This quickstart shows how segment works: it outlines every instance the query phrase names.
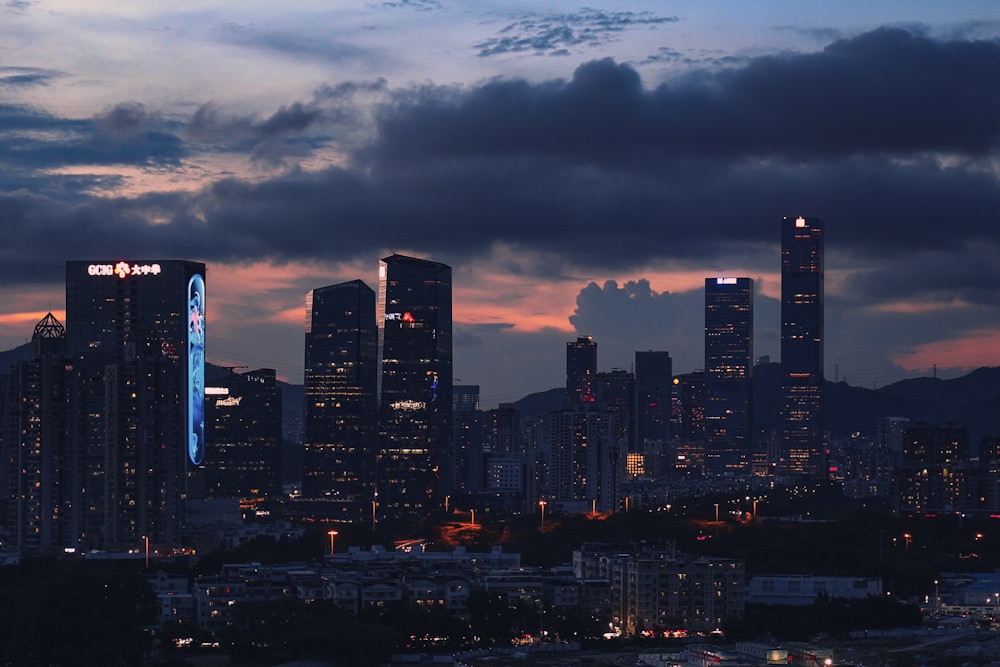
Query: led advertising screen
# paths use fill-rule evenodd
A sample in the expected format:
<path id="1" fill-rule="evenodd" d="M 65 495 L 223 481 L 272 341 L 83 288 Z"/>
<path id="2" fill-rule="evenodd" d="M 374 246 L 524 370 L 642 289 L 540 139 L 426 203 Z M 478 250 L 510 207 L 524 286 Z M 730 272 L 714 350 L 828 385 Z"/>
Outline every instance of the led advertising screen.
<path id="1" fill-rule="evenodd" d="M 203 276 L 195 273 L 188 282 L 188 361 L 189 403 L 187 412 L 188 416 L 188 457 L 192 464 L 200 465 L 204 459 L 205 443 L 204 411 L 205 403 L 205 384 L 204 375 L 205 353 L 205 284 Z"/>

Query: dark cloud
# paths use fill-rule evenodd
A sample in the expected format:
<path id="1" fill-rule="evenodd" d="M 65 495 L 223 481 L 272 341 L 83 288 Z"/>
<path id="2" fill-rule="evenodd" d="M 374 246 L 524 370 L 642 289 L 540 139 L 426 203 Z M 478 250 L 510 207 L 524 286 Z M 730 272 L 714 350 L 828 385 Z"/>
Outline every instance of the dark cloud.
<path id="1" fill-rule="evenodd" d="M 677 17 L 659 16 L 651 12 L 607 11 L 585 8 L 575 13 L 567 14 L 531 14 L 505 25 L 496 36 L 475 44 L 480 57 L 486 57 L 514 53 L 529 53 L 537 55 L 564 55 L 570 52 L 571 47 L 596 47 L 616 39 L 623 31 L 639 27 L 651 27 L 679 21 Z"/>
<path id="2" fill-rule="evenodd" d="M 833 43 L 820 53 L 761 57 L 741 68 L 699 71 L 649 91 L 643 89 L 635 70 L 605 59 L 581 66 L 570 80 L 531 85 L 523 81 L 492 81 L 457 98 L 428 87 L 417 102 L 384 110 L 380 149 L 388 160 L 460 155 L 546 154 L 576 155 L 600 161 L 642 159 L 643 170 L 652 161 L 710 158 L 737 160 L 772 158 L 799 161 L 877 153 L 908 156 L 934 150 L 981 156 L 992 152 L 1000 135 L 1000 42 L 939 42 L 898 30 L 881 30 Z"/>
<path id="3" fill-rule="evenodd" d="M 73 165 L 113 165 L 168 166 L 177 164 L 187 153 L 183 141 L 176 133 L 180 126 L 166 122 L 137 103 L 121 103 L 90 119 L 74 119 L 60 118 L 27 106 L 0 105 L 0 166 L 16 174 L 39 169 L 50 169 Z"/>
<path id="4" fill-rule="evenodd" d="M 262 29 L 252 24 L 247 25 L 232 23 L 227 23 L 220 28 L 219 33 L 222 41 L 246 48 L 273 52 L 291 58 L 322 61 L 337 63 L 347 60 L 364 60 L 372 57 L 372 54 L 364 49 L 337 38 L 333 33 L 327 32 L 320 27 L 312 34 L 300 32 L 283 32 L 278 30 Z"/>
<path id="5" fill-rule="evenodd" d="M 7 66 L 5 67 L 0 67 L 0 88 L 5 87 L 20 87 L 38 85 L 46 85 L 52 80 L 62 75 L 61 73 L 54 70 L 30 67 L 23 67 Z"/>
<path id="6" fill-rule="evenodd" d="M 102 243 L 111 242 L 120 254 L 195 256 L 211 261 L 353 261 L 398 247 L 460 265 L 476 261 L 501 246 L 534 258 L 513 268 L 549 280 L 587 270 L 587 276 L 674 261 L 689 266 L 725 266 L 737 256 L 767 272 L 777 271 L 778 220 L 788 214 L 822 215 L 828 222 L 829 268 L 858 267 L 847 284 L 855 304 L 914 298 L 987 302 L 989 297 L 974 288 L 998 277 L 980 267 L 1000 246 L 995 220 L 1000 194 L 993 164 L 1000 121 L 1000 45 L 990 42 L 943 42 L 894 30 L 880 30 L 832 44 L 820 53 L 761 57 L 738 69 L 701 71 L 648 90 L 633 68 L 606 60 L 588 63 L 566 81 L 493 80 L 474 87 L 422 87 L 387 92 L 383 81 L 322 88 L 309 100 L 284 105 L 268 117 L 228 117 L 210 103 L 197 111 L 182 132 L 139 105 L 119 105 L 97 120 L 58 119 L 25 107 L 0 107 L 0 163 L 49 167 L 85 163 L 169 164 L 194 150 L 237 150 L 288 162 L 349 136 L 343 166 L 309 173 L 292 169 L 258 182 L 225 179 L 194 195 L 167 195 L 82 201 L 61 195 L 58 187 L 38 187 L 33 195 L 7 190 L 0 212 L 9 228 L 8 259 L 30 261 L 23 248 L 45 248 L 46 255 L 108 254 Z M 935 284 L 917 261 L 928 254 L 949 277 Z M 358 106 L 359 98 L 384 100 L 372 126 Z M 66 247 L 47 249 L 52 238 Z"/>

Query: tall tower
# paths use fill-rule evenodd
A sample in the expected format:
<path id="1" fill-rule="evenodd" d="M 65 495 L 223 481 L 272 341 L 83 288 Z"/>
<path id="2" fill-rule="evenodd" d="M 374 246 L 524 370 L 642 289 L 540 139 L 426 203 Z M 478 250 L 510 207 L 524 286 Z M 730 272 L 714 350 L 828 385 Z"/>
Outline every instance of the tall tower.
<path id="1" fill-rule="evenodd" d="M 671 401 L 673 372 L 672 359 L 667 351 L 636 351 L 635 356 L 635 377 L 637 396 L 637 443 L 641 450 L 644 440 L 654 440 L 667 441 L 670 436 Z"/>
<path id="2" fill-rule="evenodd" d="M 823 412 L 824 350 L 824 225 L 821 217 L 784 217 L 782 224 L 781 313 L 781 372 L 783 397 L 781 459 L 778 463 L 778 471 L 787 474 L 817 478 L 825 475 Z"/>
<path id="3" fill-rule="evenodd" d="M 304 388 L 305 395 L 303 497 L 338 502 L 338 507 L 330 506 L 328 514 L 343 514 L 345 518 L 360 519 L 374 498 L 377 406 L 377 340 L 375 292 L 362 281 L 355 280 L 312 290 L 306 296 Z"/>
<path id="4" fill-rule="evenodd" d="M 69 444 L 69 430 L 72 365 L 66 357 L 65 328 L 49 312 L 34 328 L 31 360 L 13 362 L 6 384 L 5 411 L 0 419 L 2 451 L 0 487 L 6 516 L 2 516 L 10 549 L 32 554 L 60 554 L 66 547 L 79 545 L 79 530 L 74 530 L 73 509 L 82 506 L 81 480 L 74 477 L 74 456 Z"/>
<path id="5" fill-rule="evenodd" d="M 450 479 L 453 468 L 452 429 L 452 395 L 453 373 L 452 348 L 452 294 L 451 267 L 441 263 L 395 254 L 380 260 L 376 322 L 378 327 L 379 355 L 379 450 L 378 511 L 386 515 L 400 515 L 424 512 L 438 504 L 439 478 Z"/>
<path id="6" fill-rule="evenodd" d="M 718 277 L 705 279 L 705 394 L 706 464 L 709 471 L 715 474 L 749 471 L 750 459 L 750 386 L 753 358 L 753 281 L 749 278 Z"/>
<path id="7" fill-rule="evenodd" d="M 595 401 L 594 378 L 597 371 L 597 343 L 589 336 L 580 337 L 574 342 L 567 342 L 566 361 L 566 369 L 567 381 L 566 388 L 568 401 L 573 404 L 584 403 L 591 403 Z"/>
<path id="8" fill-rule="evenodd" d="M 133 548 L 146 538 L 158 544 L 179 544 L 188 479 L 200 471 L 205 456 L 204 377 L 206 318 L 205 266 L 201 263 L 173 260 L 151 261 L 69 261 L 66 265 L 66 326 L 68 355 L 75 367 L 76 381 L 72 448 L 77 451 L 87 494 L 86 520 L 80 531 L 87 536 L 81 547 L 109 549 Z"/>

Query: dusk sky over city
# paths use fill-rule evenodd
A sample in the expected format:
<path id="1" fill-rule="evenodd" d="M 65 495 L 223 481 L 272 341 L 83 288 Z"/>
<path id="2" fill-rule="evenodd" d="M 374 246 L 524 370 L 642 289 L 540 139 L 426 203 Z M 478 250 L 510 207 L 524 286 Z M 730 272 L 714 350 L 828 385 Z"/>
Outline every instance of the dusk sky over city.
<path id="1" fill-rule="evenodd" d="M 314 288 L 358 278 L 376 288 L 379 258 L 397 252 L 447 263 L 454 268 L 455 378 L 481 386 L 483 408 L 565 383 L 565 342 L 589 334 L 597 341 L 599 369 L 630 368 L 635 350 L 668 350 L 679 373 L 703 367 L 704 278 L 747 275 L 756 281 L 754 354 L 779 359 L 780 218 L 789 215 L 821 216 L 826 222 L 826 376 L 877 387 L 936 367 L 941 378 L 1000 363 L 1000 7 L 993 2 L 451 2 L 447 1 L 246 3 L 198 1 L 0 0 L 0 320 L 0 350 L 23 344 L 48 309 L 63 319 L 66 260 L 188 259 L 207 263 L 208 361 L 274 369 L 287 381 L 302 382 L 305 293 Z"/>

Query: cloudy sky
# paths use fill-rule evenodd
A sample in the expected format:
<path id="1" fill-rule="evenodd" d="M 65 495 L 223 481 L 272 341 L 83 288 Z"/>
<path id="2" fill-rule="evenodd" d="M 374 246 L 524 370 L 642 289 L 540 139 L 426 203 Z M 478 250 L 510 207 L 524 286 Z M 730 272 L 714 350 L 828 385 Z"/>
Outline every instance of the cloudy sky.
<path id="1" fill-rule="evenodd" d="M 601 370 L 630 367 L 635 349 L 669 350 L 678 372 L 703 366 L 703 284 L 708 275 L 750 276 L 757 286 L 755 354 L 779 358 L 779 221 L 784 215 L 821 215 L 827 222 L 827 376 L 870 387 L 937 369 L 942 378 L 1000 360 L 1000 6 L 980 0 L 794 2 L 719 0 L 609 2 L 410 0 L 370 2 L 155 0 L 0 0 L 0 350 L 22 344 L 48 309 L 63 317 L 65 260 L 185 258 L 208 263 L 210 362 L 273 367 L 288 381 L 302 381 L 304 294 L 312 288 L 357 278 L 376 285 L 378 259 L 394 251 L 446 262 L 455 269 L 455 377 L 480 385 L 484 408 L 564 383 L 566 340 L 593 335 Z"/>

